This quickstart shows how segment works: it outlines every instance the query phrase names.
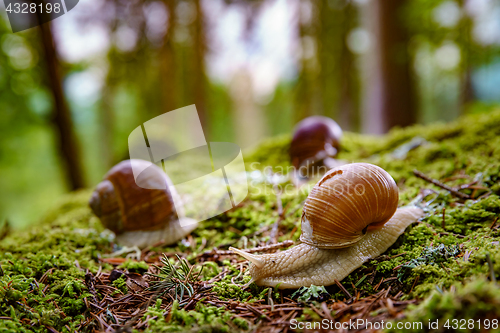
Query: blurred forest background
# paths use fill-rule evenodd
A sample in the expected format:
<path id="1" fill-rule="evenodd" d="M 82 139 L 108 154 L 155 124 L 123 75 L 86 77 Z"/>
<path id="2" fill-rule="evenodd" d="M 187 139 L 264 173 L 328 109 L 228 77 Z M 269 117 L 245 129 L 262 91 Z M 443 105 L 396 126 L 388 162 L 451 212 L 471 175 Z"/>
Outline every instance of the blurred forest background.
<path id="1" fill-rule="evenodd" d="M 346 130 L 379 135 L 396 126 L 452 120 L 464 113 L 486 112 L 500 100 L 500 0 L 96 0 L 82 0 L 70 13 L 42 26 L 13 34 L 3 6 L 0 11 L 0 218 L 18 227 L 33 223 L 61 194 L 78 188 L 95 186 L 110 166 L 128 157 L 127 138 L 130 132 L 142 122 L 168 111 L 196 103 L 208 141 L 233 141 L 246 149 L 266 137 L 290 132 L 297 121 L 309 115 L 320 114 L 332 117 Z"/>

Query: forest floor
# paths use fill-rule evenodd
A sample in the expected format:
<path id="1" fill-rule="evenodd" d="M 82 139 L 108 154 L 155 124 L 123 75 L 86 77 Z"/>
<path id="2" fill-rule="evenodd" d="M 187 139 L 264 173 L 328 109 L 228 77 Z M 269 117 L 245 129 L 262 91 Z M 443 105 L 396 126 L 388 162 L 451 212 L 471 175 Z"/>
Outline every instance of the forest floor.
<path id="1" fill-rule="evenodd" d="M 337 285 L 296 290 L 279 290 L 250 284 L 247 288 L 241 287 L 250 281 L 245 260 L 227 250 L 231 246 L 247 249 L 278 243 L 277 247 L 285 248 L 299 239 L 301 209 L 310 187 L 296 189 L 287 181 L 277 187 L 287 190 L 277 196 L 274 187 L 257 171 L 272 165 L 274 172 L 288 165 L 288 135 L 264 142 L 246 156 L 247 168 L 265 180 L 260 182 L 253 178 L 250 194 L 237 208 L 206 221 L 188 237 L 174 246 L 166 247 L 156 243 L 142 251 L 140 260 L 127 259 L 123 256 L 108 256 L 118 248 L 113 243 L 113 235 L 104 229 L 88 207 L 89 189 L 65 196 L 39 223 L 17 232 L 0 227 L 0 332 L 145 331 L 149 332 L 186 331 L 223 332 L 248 331 L 271 332 L 291 331 L 300 327 L 313 329 L 314 322 L 340 323 L 364 319 L 346 328 L 353 332 L 381 328 L 381 322 L 390 323 L 394 332 L 398 323 L 404 324 L 405 331 L 429 331 L 429 323 L 438 323 L 437 332 L 452 329 L 467 331 L 499 328 L 500 308 L 500 292 L 495 277 L 500 275 L 500 110 L 463 117 L 454 123 L 396 129 L 381 138 L 345 133 L 339 158 L 351 162 L 367 162 L 381 166 L 393 176 L 400 188 L 400 207 L 412 203 L 421 206 L 426 214 L 419 222 L 412 225 L 386 253 L 365 263 Z M 415 169 L 434 180 L 435 184 L 418 176 Z M 273 227 L 278 219 L 279 227 L 275 233 Z"/>

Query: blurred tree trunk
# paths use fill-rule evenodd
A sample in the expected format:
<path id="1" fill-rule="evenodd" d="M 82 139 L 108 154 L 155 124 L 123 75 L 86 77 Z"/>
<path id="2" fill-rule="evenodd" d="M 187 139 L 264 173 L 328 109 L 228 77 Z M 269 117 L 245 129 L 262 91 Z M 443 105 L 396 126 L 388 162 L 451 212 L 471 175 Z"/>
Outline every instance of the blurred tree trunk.
<path id="1" fill-rule="evenodd" d="M 176 0 L 165 0 L 168 13 L 168 26 L 164 38 L 164 42 L 160 53 L 161 59 L 160 66 L 161 76 L 163 105 L 162 108 L 163 113 L 166 112 L 171 111 L 177 108 L 178 96 L 176 81 L 177 75 L 176 71 L 175 50 L 173 38 L 176 26 L 176 17 L 175 13 L 176 5 Z"/>
<path id="2" fill-rule="evenodd" d="M 360 105 L 359 101 L 360 95 L 360 89 L 359 72 L 355 62 L 355 56 L 347 46 L 347 41 L 349 33 L 358 25 L 357 19 L 359 15 L 356 5 L 351 1 L 348 1 L 342 12 L 343 22 L 341 33 L 341 43 L 340 64 L 341 68 L 340 77 L 340 88 L 339 113 L 338 121 L 340 126 L 344 129 L 352 131 L 359 130 L 360 112 Z"/>
<path id="3" fill-rule="evenodd" d="M 112 167 L 116 162 L 113 147 L 114 122 L 115 116 L 113 109 L 113 105 L 115 93 L 116 78 L 114 77 L 114 73 L 108 72 L 102 92 L 102 95 L 99 115 L 100 127 L 101 151 L 103 158 L 103 163 L 106 170 Z"/>
<path id="4" fill-rule="evenodd" d="M 101 144 L 101 152 L 103 160 L 104 168 L 106 171 L 119 161 L 115 159 L 115 155 L 113 141 L 114 132 L 115 128 L 114 123 L 115 119 L 114 108 L 114 102 L 116 86 L 119 81 L 119 78 L 114 67 L 117 62 L 117 51 L 115 47 L 112 47 L 108 53 L 108 58 L 109 66 L 101 96 L 101 100 L 99 112 L 99 125 Z M 118 25 L 118 17 L 114 17 L 110 25 L 111 35 L 115 35 Z M 115 1 L 114 4 L 116 6 Z"/>
<path id="5" fill-rule="evenodd" d="M 341 58 L 340 62 L 341 66 L 340 81 L 340 96 L 338 105 L 339 113 L 337 120 L 341 127 L 346 130 L 354 131 L 359 129 L 359 82 L 357 74 L 357 70 L 354 64 L 354 58 L 352 53 L 345 47 L 341 50 Z"/>
<path id="6" fill-rule="evenodd" d="M 359 87 L 358 73 L 354 61 L 354 56 L 347 46 L 346 40 L 351 30 L 358 25 L 357 18 L 358 14 L 356 6 L 351 1 L 343 0 L 332 1 L 327 0 L 316 1 L 318 6 L 319 26 L 317 30 L 318 50 L 318 58 L 320 70 L 318 74 L 320 83 L 323 114 L 336 120 L 342 128 L 350 130 L 358 128 L 359 114 L 359 105 L 358 101 Z"/>
<path id="7" fill-rule="evenodd" d="M 194 24 L 194 76 L 193 78 L 194 98 L 197 110 L 200 117 L 201 123 L 206 133 L 210 131 L 207 121 L 206 96 L 206 92 L 207 80 L 205 70 L 206 41 L 204 32 L 205 30 L 205 23 L 203 10 L 200 0 L 194 0 L 196 11 L 196 18 Z"/>
<path id="8" fill-rule="evenodd" d="M 408 52 L 408 38 L 401 17 L 401 10 L 406 4 L 408 0 L 373 0 L 371 4 L 372 30 L 375 40 L 368 56 L 372 62 L 372 72 L 367 83 L 367 97 L 363 118 L 363 132 L 378 134 L 384 133 L 394 126 L 405 126 L 413 124 L 416 119 L 416 109 L 414 103 L 412 81 L 410 74 L 410 64 Z"/>
<path id="9" fill-rule="evenodd" d="M 474 93 L 472 82 L 472 69 L 471 67 L 468 63 L 464 72 L 462 75 L 462 90 L 461 97 L 462 95 L 461 102 L 461 110 L 462 114 L 464 112 L 464 108 L 470 103 L 474 101 L 476 97 Z"/>
<path id="10" fill-rule="evenodd" d="M 340 75 L 343 70 L 341 60 L 341 55 L 345 46 L 342 39 L 344 26 L 347 22 L 343 14 L 344 2 L 343 0 L 338 1 L 320 0 L 313 3 L 317 6 L 317 24 L 314 30 L 318 51 L 317 56 L 319 69 L 317 74 L 318 86 L 320 93 L 321 107 L 321 114 L 328 116 L 338 121 L 340 115 L 339 104 L 343 80 Z"/>
<path id="11" fill-rule="evenodd" d="M 254 89 L 251 75 L 249 69 L 243 68 L 234 74 L 231 80 L 229 92 L 233 102 L 234 124 L 236 131 L 236 142 L 242 149 L 250 147 L 254 145 L 265 137 L 266 127 L 266 120 L 262 110 L 255 102 Z"/>
<path id="12" fill-rule="evenodd" d="M 312 38 L 313 30 L 311 18 L 307 16 L 303 7 L 308 5 L 313 6 L 312 2 L 301 0 L 298 6 L 298 29 L 300 49 L 301 50 L 299 62 L 300 62 L 300 66 L 295 95 L 295 104 L 294 121 L 295 123 L 313 114 L 314 114 L 314 96 L 316 91 L 314 83 L 316 82 L 315 77 L 315 73 L 317 65 L 316 60 L 316 45 L 314 45 L 315 39 Z"/>
<path id="13" fill-rule="evenodd" d="M 357 128 L 359 106 L 357 100 L 359 91 L 356 66 L 354 64 L 354 56 L 347 47 L 346 40 L 349 33 L 357 24 L 357 10 L 355 5 L 346 0 L 319 0 L 315 1 L 302 1 L 302 6 L 312 6 L 312 19 L 307 17 L 308 10 L 303 7 L 299 9 L 299 28 L 300 42 L 302 47 L 301 68 L 299 75 L 297 91 L 296 113 L 295 120 L 297 121 L 313 114 L 321 114 L 333 118 L 345 129 Z"/>
<path id="14" fill-rule="evenodd" d="M 54 43 L 51 27 L 51 22 L 40 25 L 42 41 L 48 77 L 49 88 L 53 97 L 54 105 L 53 122 L 58 134 L 59 148 L 65 170 L 69 179 L 70 189 L 77 189 L 85 186 L 79 147 L 71 116 L 71 114 L 64 95 L 60 73 L 60 66 L 58 57 Z"/>
<path id="15" fill-rule="evenodd" d="M 458 42 L 461 47 L 462 60 L 461 65 L 461 89 L 460 112 L 463 113 L 466 106 L 475 99 L 472 83 L 472 67 L 473 65 L 471 60 L 472 56 L 471 51 L 474 43 L 472 35 L 472 27 L 473 23 L 470 17 L 465 16 L 460 22 Z M 465 5 L 464 0 L 460 0 L 459 3 L 463 10 Z"/>

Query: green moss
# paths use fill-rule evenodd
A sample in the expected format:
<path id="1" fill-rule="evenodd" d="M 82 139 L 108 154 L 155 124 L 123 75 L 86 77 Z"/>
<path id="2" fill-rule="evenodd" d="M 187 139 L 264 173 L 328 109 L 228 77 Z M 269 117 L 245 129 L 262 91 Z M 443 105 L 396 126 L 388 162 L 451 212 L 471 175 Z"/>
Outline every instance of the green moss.
<path id="1" fill-rule="evenodd" d="M 443 292 L 434 290 L 432 294 L 423 302 L 417 306 L 411 306 L 406 313 L 406 318 L 402 323 L 414 323 L 418 322 L 422 323 L 421 329 L 413 328 L 404 330 L 411 332 L 429 332 L 429 323 L 437 323 L 434 332 L 457 331 L 455 332 L 488 331 L 500 332 L 500 290 L 497 284 L 482 279 L 478 279 L 464 285 L 459 284 L 455 284 L 451 290 Z M 388 331 L 397 332 L 399 331 L 394 329 Z M 493 320 L 496 320 L 496 325 L 493 324 Z M 446 328 L 446 324 L 451 325 Z"/>
<path id="2" fill-rule="evenodd" d="M 236 285 L 226 281 L 219 282 L 214 283 L 213 291 L 217 293 L 217 295 L 223 299 L 239 300 L 241 301 L 253 298 L 253 296 L 250 292 L 243 290 L 241 285 Z M 245 276 L 243 282 L 247 283 L 250 281 L 250 277 Z"/>
<path id="3" fill-rule="evenodd" d="M 129 271 L 129 272 L 142 273 L 140 274 L 147 272 L 149 266 L 146 262 L 142 261 L 140 261 L 140 262 L 128 259 L 124 263 L 117 267 L 120 269 L 125 269 Z"/>
<path id="4" fill-rule="evenodd" d="M 246 164 L 247 170 L 261 170 L 269 166 L 274 167 L 285 167 L 290 165 L 289 160 L 289 146 L 291 138 L 291 135 L 283 135 L 264 141 L 251 150 L 245 152 L 244 158 Z"/>
<path id="5" fill-rule="evenodd" d="M 24 320 L 33 325 L 40 328 L 45 326 L 56 327 L 61 327 L 63 332 L 68 329 L 63 326 L 68 325 L 73 331 L 82 323 L 85 318 L 82 314 L 85 310 L 85 306 L 83 298 L 91 296 L 80 281 L 71 276 L 61 280 L 55 285 L 51 287 L 43 283 L 38 283 L 34 277 L 28 278 L 20 274 L 12 274 L 7 270 L 8 275 L 4 275 L 0 280 L 0 300 L 1 298 L 0 309 L 2 316 L 12 317 L 12 321 L 3 319 L 0 323 L 0 331 L 3 329 L 19 331 L 23 331 L 28 328 L 19 320 Z"/>
<path id="6" fill-rule="evenodd" d="M 127 289 L 126 279 L 124 275 L 122 275 L 122 276 L 112 282 L 112 284 L 117 290 L 112 293 L 112 295 L 114 295 L 121 292 L 123 294 L 127 294 L 128 288 Z"/>
<path id="7" fill-rule="evenodd" d="M 435 247 L 429 246 L 431 247 L 424 248 L 420 256 L 402 265 L 401 266 L 398 272 L 398 278 L 400 281 L 406 277 L 409 272 L 420 266 L 431 265 L 438 265 L 446 262 L 451 259 L 455 258 L 460 252 L 460 248 L 456 245 L 448 246 L 448 247 L 443 244 L 438 245 L 440 246 Z"/>
<path id="8" fill-rule="evenodd" d="M 436 260 L 405 268 L 401 281 L 392 280 L 394 288 L 403 291 L 405 298 L 428 298 L 438 288 L 445 290 L 458 283 L 487 278 L 490 274 L 485 255 L 491 256 L 495 274 L 500 277 L 500 231 L 490 227 L 500 212 L 500 109 L 490 113 L 464 117 L 454 123 L 396 129 L 381 138 L 345 132 L 339 158 L 351 162 L 369 162 L 383 167 L 394 177 L 400 189 L 400 204 L 405 205 L 413 201 L 422 206 L 427 213 L 422 221 L 411 226 L 383 256 L 366 263 L 343 280 L 342 284 L 353 295 L 359 291 L 361 297 L 373 294 L 375 286 L 383 279 L 399 276 L 402 267 L 423 256 L 425 248 L 460 248 L 459 254 L 442 261 Z M 0 331 L 46 331 L 46 325 L 62 332 L 77 330 L 88 317 L 83 299 L 90 295 L 82 282 L 87 269 L 96 273 L 100 264 L 106 272 L 112 267 L 98 262 L 99 255 L 112 252 L 112 235 L 104 229 L 86 205 L 91 191 L 80 191 L 64 197 L 37 225 L 13 233 L 0 241 L 0 316 L 13 319 L 0 321 Z M 252 247 L 264 239 L 262 232 L 269 229 L 278 217 L 275 192 L 269 184 L 252 179 L 249 197 L 237 208 L 203 222 L 192 234 L 193 244 L 177 244 L 155 250 L 173 253 L 187 252 L 187 258 L 192 265 L 198 253 L 220 246 Z M 152 331 L 230 331 L 253 328 L 244 319 L 234 318 L 225 310 L 204 304 L 200 301 L 194 310 L 187 311 L 174 304 L 157 304 L 149 309 L 150 317 L 159 316 L 149 322 L 146 329 Z M 219 298 L 249 302 L 267 298 L 268 289 L 252 285 L 243 291 L 241 286 L 249 282 L 251 277 L 240 273 L 240 266 L 233 261 L 205 262 L 201 279 L 208 281 L 226 268 L 230 269 L 225 277 L 214 285 L 212 290 Z M 288 155 L 290 136 L 283 136 L 265 142 L 244 155 L 248 170 L 262 170 L 271 165 L 274 171 L 280 171 L 289 166 Z M 287 181 L 281 184 L 283 205 L 287 213 L 279 228 L 285 233 L 279 240 L 299 239 L 301 206 L 307 195 L 307 186 L 297 190 Z M 476 188 L 463 189 L 462 192 L 473 196 L 474 200 L 460 201 L 446 191 L 416 177 L 412 172 L 415 168 L 434 178 L 445 181 L 447 185 L 456 187 L 473 182 Z M 145 272 L 147 264 L 127 261 L 120 267 L 130 271 Z M 334 285 L 326 288 L 333 299 L 344 299 L 345 295 Z M 435 191 L 424 198 L 417 198 L 423 188 Z M 431 311 L 431 306 L 422 306 L 421 311 Z M 120 283 L 121 292 L 127 292 Z M 88 324 L 84 329 L 93 330 Z"/>
<path id="9" fill-rule="evenodd" d="M 83 283 L 85 268 L 95 272 L 98 270 L 97 258 L 99 254 L 110 250 L 109 234 L 103 232 L 103 228 L 86 206 L 90 191 L 82 191 L 66 197 L 38 224 L 5 238 L 0 244 L 0 264 L 4 273 L 0 278 L 0 315 L 14 319 L 0 321 L 0 331 L 47 331 L 46 326 L 52 327 L 61 332 L 75 331 L 86 320 L 84 313 L 86 309 L 84 299 L 90 295 Z"/>
<path id="10" fill-rule="evenodd" d="M 243 330 L 248 330 L 249 328 L 249 322 L 246 320 L 240 317 L 236 317 L 233 319 L 233 323 L 239 328 Z"/>
<path id="11" fill-rule="evenodd" d="M 159 318 L 150 320 L 146 332 L 184 332 L 188 331 L 197 332 L 236 332 L 240 329 L 248 329 L 249 324 L 246 320 L 239 318 L 232 318 L 232 314 L 221 307 L 210 306 L 206 306 L 199 302 L 193 310 L 188 311 L 180 309 L 178 301 L 174 301 L 169 312 L 162 309 L 161 300 L 158 300 L 155 306 L 149 308 L 144 317 L 145 320 L 147 316 Z M 169 316 L 169 320 L 165 319 Z"/>

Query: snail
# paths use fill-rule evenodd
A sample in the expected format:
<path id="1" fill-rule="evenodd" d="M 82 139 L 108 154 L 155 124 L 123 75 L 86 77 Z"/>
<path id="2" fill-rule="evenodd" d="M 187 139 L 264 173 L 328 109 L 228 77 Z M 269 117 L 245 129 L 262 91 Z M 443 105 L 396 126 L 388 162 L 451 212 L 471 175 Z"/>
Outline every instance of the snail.
<path id="1" fill-rule="evenodd" d="M 167 245 L 175 243 L 183 238 L 196 228 L 196 223 L 191 223 L 182 227 L 179 221 L 179 216 L 183 216 L 183 212 L 176 211 L 174 201 L 177 195 L 171 181 L 161 168 L 147 161 L 133 159 L 123 161 L 111 168 L 102 182 L 98 184 L 90 199 L 89 204 L 95 215 L 100 219 L 102 224 L 116 234 L 116 241 L 120 244 L 126 246 L 135 246 L 141 248 L 162 241 Z M 135 180 L 133 172 L 133 167 L 137 170 L 143 170 Z"/>
<path id="2" fill-rule="evenodd" d="M 418 207 L 398 208 L 398 188 L 392 177 L 383 169 L 375 165 L 363 163 L 355 163 L 341 166 L 327 172 L 313 188 L 305 202 L 301 219 L 302 231 L 300 239 L 302 243 L 285 251 L 269 254 L 257 255 L 233 248 L 229 248 L 251 262 L 249 270 L 253 282 L 259 285 L 276 287 L 283 289 L 314 285 L 330 285 L 343 279 L 367 260 L 383 253 L 392 245 L 408 226 L 423 216 L 423 211 Z"/>
<path id="3" fill-rule="evenodd" d="M 289 152 L 293 167 L 297 170 L 305 168 L 309 171 L 315 172 L 316 167 L 324 165 L 330 168 L 333 162 L 333 158 L 337 157 L 340 147 L 340 140 L 342 136 L 342 131 L 339 125 L 333 119 L 322 116 L 311 116 L 301 121 L 296 125 Z"/>

